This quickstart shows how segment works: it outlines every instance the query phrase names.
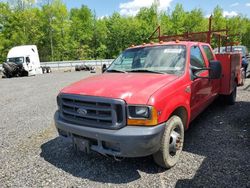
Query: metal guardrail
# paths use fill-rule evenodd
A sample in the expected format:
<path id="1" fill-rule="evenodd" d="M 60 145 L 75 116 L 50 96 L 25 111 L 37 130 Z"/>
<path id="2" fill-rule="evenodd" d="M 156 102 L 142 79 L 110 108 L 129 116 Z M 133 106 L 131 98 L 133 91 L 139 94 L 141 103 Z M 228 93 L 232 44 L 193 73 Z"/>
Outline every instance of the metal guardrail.
<path id="1" fill-rule="evenodd" d="M 41 62 L 41 66 L 48 66 L 52 68 L 59 68 L 57 69 L 64 68 L 73 68 L 77 65 L 81 65 L 96 66 L 100 66 L 100 67 L 104 64 L 108 65 L 107 66 L 111 64 L 113 60 L 114 59 L 105 59 L 101 60 L 86 60 L 70 61 L 63 61 L 47 62 Z"/>
<path id="2" fill-rule="evenodd" d="M 100 67 L 104 64 L 106 64 L 108 66 L 112 63 L 113 59 L 104 59 L 100 60 L 85 60 L 69 61 L 63 61 L 47 62 L 40 62 L 41 66 L 48 66 L 54 69 L 67 68 L 73 68 L 77 65 L 81 65 L 96 66 L 94 67 L 100 66 Z M 1 63 L 0 66 L 0 73 L 3 70 L 2 65 Z"/>

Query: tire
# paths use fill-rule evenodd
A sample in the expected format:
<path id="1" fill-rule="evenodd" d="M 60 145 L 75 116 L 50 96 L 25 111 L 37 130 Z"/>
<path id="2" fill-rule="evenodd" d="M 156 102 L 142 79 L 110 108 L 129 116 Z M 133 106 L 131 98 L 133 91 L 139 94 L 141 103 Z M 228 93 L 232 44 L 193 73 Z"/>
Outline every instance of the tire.
<path id="1" fill-rule="evenodd" d="M 246 74 L 246 78 L 250 78 L 250 62 L 249 62 L 247 67 Z"/>
<path id="2" fill-rule="evenodd" d="M 246 76 L 246 72 L 243 70 L 242 69 L 241 75 L 242 81 L 241 85 L 244 85 L 245 83 Z"/>
<path id="3" fill-rule="evenodd" d="M 237 91 L 237 86 L 235 82 L 234 89 L 230 95 L 226 95 L 225 98 L 225 103 L 228 105 L 234 105 L 236 101 Z"/>
<path id="4" fill-rule="evenodd" d="M 244 78 L 247 78 L 247 72 L 248 64 L 245 64 L 241 67 L 243 67 L 244 73 Z"/>
<path id="5" fill-rule="evenodd" d="M 15 76 L 18 74 L 18 66 L 14 63 L 10 62 L 8 63 L 3 63 L 4 73 L 8 79 L 9 78 Z"/>
<path id="6" fill-rule="evenodd" d="M 246 78 L 250 78 L 250 72 L 249 70 L 246 74 Z"/>
<path id="7" fill-rule="evenodd" d="M 83 71 L 85 70 L 85 66 L 84 65 L 80 65 L 80 70 Z"/>
<path id="8" fill-rule="evenodd" d="M 47 73 L 51 73 L 51 68 L 50 67 L 46 67 L 46 71 Z"/>
<path id="9" fill-rule="evenodd" d="M 7 73 L 3 72 L 3 74 L 2 78 L 9 78 Z"/>
<path id="10" fill-rule="evenodd" d="M 20 76 L 24 77 L 29 76 L 29 73 L 27 71 L 23 71 Z"/>
<path id="11" fill-rule="evenodd" d="M 42 71 L 44 75 L 46 72 L 46 67 L 42 67 Z"/>
<path id="12" fill-rule="evenodd" d="M 168 169 L 174 166 L 175 166 L 178 161 L 183 147 L 184 137 L 184 128 L 182 120 L 178 116 L 174 115 L 166 122 L 164 133 L 161 140 L 160 147 L 160 148 L 153 156 L 155 163 L 164 168 Z"/>
<path id="13" fill-rule="evenodd" d="M 3 66 L 4 70 L 6 70 L 6 72 L 11 73 L 15 72 L 17 68 L 17 65 L 13 63 L 4 63 Z"/>

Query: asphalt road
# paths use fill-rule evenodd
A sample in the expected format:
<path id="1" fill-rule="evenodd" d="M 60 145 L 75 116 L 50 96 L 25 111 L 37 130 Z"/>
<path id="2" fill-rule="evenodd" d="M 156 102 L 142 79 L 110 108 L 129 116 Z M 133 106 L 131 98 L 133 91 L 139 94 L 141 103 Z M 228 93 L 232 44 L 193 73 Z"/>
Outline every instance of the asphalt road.
<path id="1" fill-rule="evenodd" d="M 89 155 L 75 153 L 73 147 L 57 136 L 53 123 L 53 116 L 56 109 L 56 96 L 62 87 L 91 75 L 83 72 L 73 72 L 71 73 L 56 73 L 31 77 L 7 79 L 0 79 L 0 187 L 120 187 L 236 187 L 250 187 L 250 79 L 248 79 L 244 87 L 239 88 L 237 102 L 234 106 L 224 106 L 219 103 L 214 103 L 193 122 L 190 129 L 185 134 L 185 144 L 181 159 L 175 167 L 169 170 L 165 170 L 155 165 L 151 157 L 127 159 L 120 162 L 105 157 L 93 152 Z"/>

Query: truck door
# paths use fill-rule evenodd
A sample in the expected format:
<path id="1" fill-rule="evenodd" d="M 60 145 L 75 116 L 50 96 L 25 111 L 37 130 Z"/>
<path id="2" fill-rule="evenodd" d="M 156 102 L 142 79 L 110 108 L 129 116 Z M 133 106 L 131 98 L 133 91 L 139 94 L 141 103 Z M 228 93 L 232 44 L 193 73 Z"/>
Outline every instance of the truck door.
<path id="1" fill-rule="evenodd" d="M 198 78 L 194 80 L 193 80 L 191 84 L 191 97 L 190 101 L 191 111 L 191 120 L 193 120 L 200 112 L 204 110 L 204 109 L 207 105 L 206 104 L 208 100 L 211 93 L 211 87 L 209 81 L 209 79 L 203 78 Z M 192 67 L 203 68 L 207 68 L 207 65 L 201 51 L 200 47 L 198 45 L 196 46 L 192 46 L 190 50 L 190 64 Z M 202 71 L 197 71 L 196 74 L 200 76 L 205 77 L 209 76 L 209 72 L 206 70 L 200 70 Z M 191 69 L 191 74 L 193 74 L 192 72 L 195 70 Z"/>
<path id="2" fill-rule="evenodd" d="M 31 71 L 33 67 L 32 66 L 31 62 L 30 61 L 30 57 L 26 57 L 26 63 L 28 67 L 28 70 Z"/>

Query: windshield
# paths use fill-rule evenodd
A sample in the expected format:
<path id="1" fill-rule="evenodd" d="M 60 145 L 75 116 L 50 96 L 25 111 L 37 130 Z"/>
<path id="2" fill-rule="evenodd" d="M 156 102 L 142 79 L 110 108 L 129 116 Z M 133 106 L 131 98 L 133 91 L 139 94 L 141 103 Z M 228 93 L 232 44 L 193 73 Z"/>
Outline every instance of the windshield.
<path id="1" fill-rule="evenodd" d="M 20 64 L 24 63 L 24 57 L 14 57 L 13 58 L 9 58 L 8 57 L 7 62 L 17 63 L 15 64 Z"/>
<path id="2" fill-rule="evenodd" d="M 186 59 L 186 47 L 183 45 L 167 45 L 163 46 L 145 47 L 125 50 L 111 65 L 106 72 L 142 72 L 159 73 L 178 74 L 182 74 L 184 71 Z"/>
<path id="3" fill-rule="evenodd" d="M 220 53 L 224 53 L 233 51 L 234 52 L 238 52 L 242 53 L 242 56 L 244 56 L 248 53 L 246 48 L 242 46 L 232 46 L 232 49 L 231 46 L 227 46 L 227 48 L 225 47 L 221 47 L 220 49 Z M 215 48 L 214 51 L 216 53 L 218 53 L 218 48 Z"/>
<path id="4" fill-rule="evenodd" d="M 233 50 L 234 52 L 238 52 L 242 53 L 242 56 L 245 56 L 246 55 L 246 51 L 244 47 L 239 46 L 235 46 L 234 48 L 233 46 Z"/>

